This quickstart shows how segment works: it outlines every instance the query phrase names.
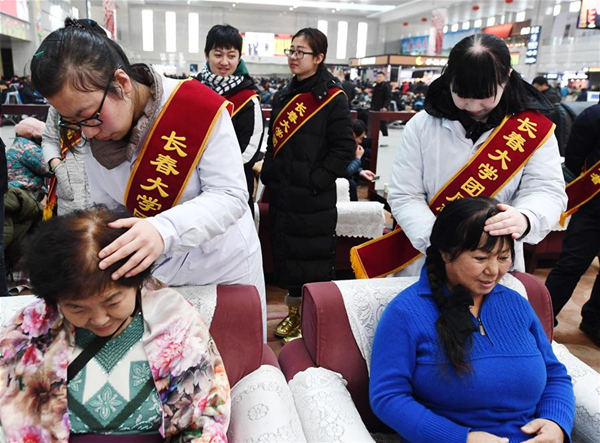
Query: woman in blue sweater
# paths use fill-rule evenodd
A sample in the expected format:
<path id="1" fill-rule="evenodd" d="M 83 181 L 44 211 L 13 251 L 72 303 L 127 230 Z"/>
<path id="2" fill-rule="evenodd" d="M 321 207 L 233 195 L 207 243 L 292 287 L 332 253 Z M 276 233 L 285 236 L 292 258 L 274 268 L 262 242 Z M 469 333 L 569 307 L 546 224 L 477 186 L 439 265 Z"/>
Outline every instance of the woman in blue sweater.
<path id="1" fill-rule="evenodd" d="M 426 259 L 419 281 L 398 295 L 386 308 L 379 323 L 373 345 L 370 380 L 370 397 L 372 409 L 380 419 L 399 433 L 406 442 L 418 443 L 570 442 L 575 410 L 571 380 L 564 366 L 558 361 L 531 305 L 516 292 L 497 283 L 510 268 L 514 251 L 514 240 L 509 236 L 491 236 L 484 232 L 485 221 L 498 213 L 497 201 L 487 198 L 460 199 L 447 205 L 434 224 Z"/>

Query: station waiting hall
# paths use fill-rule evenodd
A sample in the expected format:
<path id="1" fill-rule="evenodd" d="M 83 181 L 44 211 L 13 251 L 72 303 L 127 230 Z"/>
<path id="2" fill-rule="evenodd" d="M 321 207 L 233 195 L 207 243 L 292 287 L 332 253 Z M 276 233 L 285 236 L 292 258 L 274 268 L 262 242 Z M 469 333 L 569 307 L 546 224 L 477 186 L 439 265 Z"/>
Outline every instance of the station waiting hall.
<path id="1" fill-rule="evenodd" d="M 0 5 L 0 194 L 3 207 L 0 264 L 0 443 L 90 443 L 217 442 L 600 443 L 600 0 L 315 0 L 50 0 L 1 0 Z"/>

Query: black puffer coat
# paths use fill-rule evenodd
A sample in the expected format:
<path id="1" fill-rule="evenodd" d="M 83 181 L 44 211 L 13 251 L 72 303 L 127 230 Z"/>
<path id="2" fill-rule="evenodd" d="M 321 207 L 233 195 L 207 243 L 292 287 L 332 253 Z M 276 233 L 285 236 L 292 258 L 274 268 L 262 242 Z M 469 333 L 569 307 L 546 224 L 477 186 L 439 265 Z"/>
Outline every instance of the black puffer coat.
<path id="1" fill-rule="evenodd" d="M 297 94 L 310 91 L 320 100 L 326 100 L 330 89 L 334 87 L 341 88 L 339 82 L 325 69 L 309 78 L 298 82 L 295 76 L 290 85 L 276 95 L 272 111 L 267 151 L 261 177 L 269 193 L 275 278 L 277 285 L 297 292 L 303 284 L 316 281 L 328 281 L 334 278 L 335 231 L 337 220 L 335 179 L 343 176 L 348 165 L 354 156 L 355 144 L 352 134 L 347 97 L 340 93 L 306 123 L 291 137 L 274 158 L 272 140 L 273 123 L 281 109 Z"/>

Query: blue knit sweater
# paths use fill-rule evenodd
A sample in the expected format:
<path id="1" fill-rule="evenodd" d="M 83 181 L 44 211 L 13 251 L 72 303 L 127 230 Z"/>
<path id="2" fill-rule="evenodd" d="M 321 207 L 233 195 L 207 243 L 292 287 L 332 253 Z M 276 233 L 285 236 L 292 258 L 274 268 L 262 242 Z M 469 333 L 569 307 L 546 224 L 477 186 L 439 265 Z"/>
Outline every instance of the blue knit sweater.
<path id="1" fill-rule="evenodd" d="M 523 433 L 519 428 L 535 418 L 544 418 L 556 422 L 567 434 L 571 434 L 575 412 L 573 388 L 565 367 L 557 359 L 536 315 L 528 301 L 511 289 L 498 285 L 485 297 L 479 314 L 487 335 L 474 332 L 471 354 L 472 373 L 461 377 L 449 366 L 443 347 L 439 343 L 435 323 L 440 313 L 433 299 L 427 275 L 423 270 L 419 281 L 395 297 L 383 313 L 376 332 L 372 353 L 370 383 L 370 400 L 373 411 L 379 418 L 411 443 L 465 443 L 469 432 L 482 431 L 509 438 L 510 443 L 516 443 L 535 437 Z"/>

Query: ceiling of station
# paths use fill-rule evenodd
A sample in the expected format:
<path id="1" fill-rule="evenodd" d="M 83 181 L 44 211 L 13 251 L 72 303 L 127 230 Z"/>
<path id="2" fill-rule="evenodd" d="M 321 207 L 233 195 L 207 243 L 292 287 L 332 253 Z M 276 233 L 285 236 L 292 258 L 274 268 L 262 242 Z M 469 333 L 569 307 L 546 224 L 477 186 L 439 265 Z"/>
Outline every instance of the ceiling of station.
<path id="1" fill-rule="evenodd" d="M 533 7 L 534 0 L 514 0 L 507 4 L 504 0 L 363 0 L 159 0 L 129 0 L 127 3 L 162 6 L 173 4 L 180 6 L 208 6 L 243 9 L 276 11 L 281 12 L 287 11 L 300 12 L 311 14 L 336 14 L 351 15 L 380 20 L 382 23 L 405 20 L 417 17 L 429 17 L 433 10 L 443 8 L 462 16 L 466 14 L 473 14 L 472 7 L 477 5 L 481 14 L 487 16 L 528 9 Z"/>

